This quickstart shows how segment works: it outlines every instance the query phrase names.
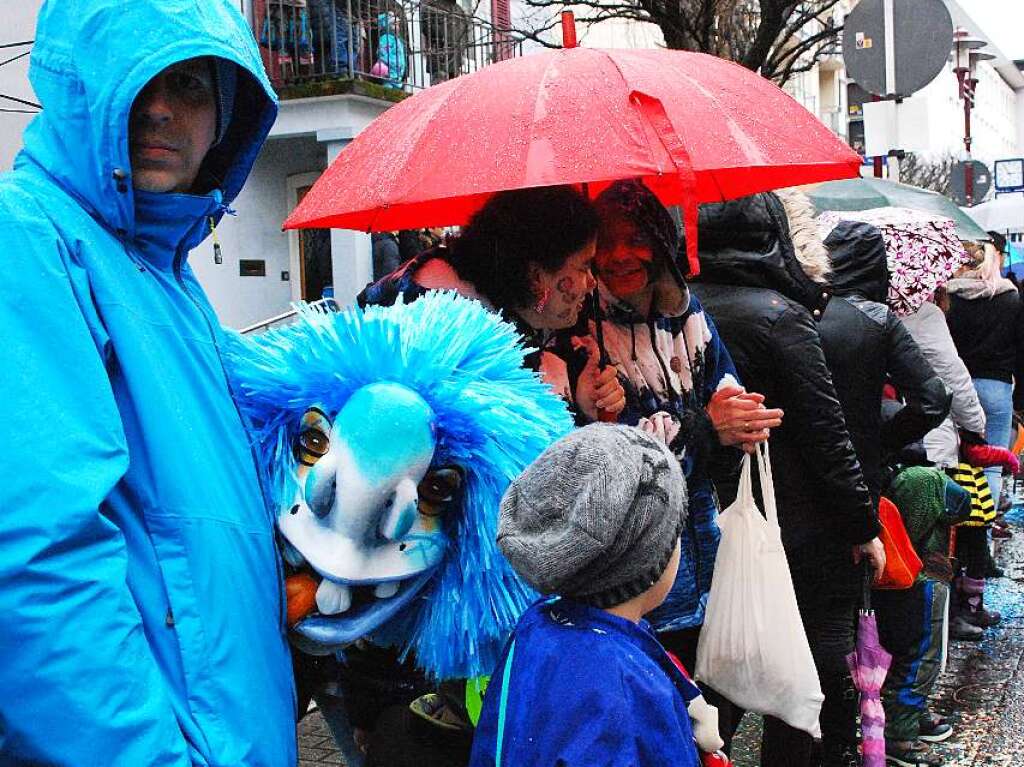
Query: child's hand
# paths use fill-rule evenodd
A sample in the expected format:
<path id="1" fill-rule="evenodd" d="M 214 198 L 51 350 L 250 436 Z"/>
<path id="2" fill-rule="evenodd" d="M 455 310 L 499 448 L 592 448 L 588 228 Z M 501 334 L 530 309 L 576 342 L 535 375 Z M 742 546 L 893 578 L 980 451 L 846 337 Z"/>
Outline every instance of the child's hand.
<path id="1" fill-rule="evenodd" d="M 641 418 L 637 425 L 640 429 L 653 436 L 664 444 L 670 447 L 672 442 L 680 432 L 681 426 L 679 422 L 669 414 L 663 411 L 659 411 L 646 418 Z"/>
<path id="2" fill-rule="evenodd" d="M 724 742 L 720 735 L 718 725 L 718 708 L 707 703 L 703 695 L 699 695 L 688 702 L 687 709 L 691 722 L 694 738 L 700 751 L 713 754 L 724 747 Z"/>

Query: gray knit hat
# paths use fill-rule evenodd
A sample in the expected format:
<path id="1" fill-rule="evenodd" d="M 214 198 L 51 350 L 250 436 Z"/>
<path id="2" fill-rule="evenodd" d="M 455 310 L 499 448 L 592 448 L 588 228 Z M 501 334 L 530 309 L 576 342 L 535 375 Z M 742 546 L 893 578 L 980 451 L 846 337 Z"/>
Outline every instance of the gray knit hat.
<path id="1" fill-rule="evenodd" d="M 542 593 L 555 593 L 603 608 L 621 604 L 649 589 L 661 577 L 672 555 L 686 517 L 687 491 L 678 461 L 664 445 L 638 428 L 601 423 L 577 429 L 551 446 L 510 485 L 502 501 L 497 541 L 506 558 L 525 581 Z"/>

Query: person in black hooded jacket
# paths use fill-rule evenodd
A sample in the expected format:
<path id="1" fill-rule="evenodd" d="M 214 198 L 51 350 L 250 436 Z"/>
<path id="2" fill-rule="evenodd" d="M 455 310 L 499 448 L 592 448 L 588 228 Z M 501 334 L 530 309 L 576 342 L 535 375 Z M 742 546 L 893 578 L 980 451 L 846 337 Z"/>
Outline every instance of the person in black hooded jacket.
<path id="1" fill-rule="evenodd" d="M 875 226 L 861 222 L 841 221 L 829 234 L 824 244 L 829 251 L 832 272 L 830 281 L 833 293 L 818 327 L 826 359 L 866 484 L 876 506 L 883 487 L 883 465 L 885 457 L 918 440 L 941 423 L 949 411 L 952 395 L 932 368 L 905 327 L 885 303 L 889 277 L 883 236 Z M 881 416 L 882 391 L 887 375 L 904 400 L 904 406 L 883 424 Z"/>
<path id="2" fill-rule="evenodd" d="M 829 298 L 824 286 L 829 263 L 806 200 L 802 195 L 764 193 L 734 201 L 702 206 L 698 226 L 701 273 L 691 287 L 716 323 L 744 385 L 765 395 L 765 407 L 784 409 L 785 422 L 771 434 L 771 458 L 781 530 L 800 610 L 825 698 L 820 719 L 823 738 L 824 764 L 835 766 L 858 765 L 856 722 L 857 700 L 844 656 L 852 650 L 861 571 L 854 561 L 866 556 L 879 574 L 884 564 L 877 514 L 852 445 L 821 346 L 817 325 Z M 766 719 L 762 744 L 762 764 L 766 767 L 802 767 L 811 763 L 812 737 L 770 717 Z M 738 478 L 733 470 L 713 476 L 725 504 L 735 497 Z M 741 712 L 722 709 L 720 727 L 724 737 L 733 732 Z"/>

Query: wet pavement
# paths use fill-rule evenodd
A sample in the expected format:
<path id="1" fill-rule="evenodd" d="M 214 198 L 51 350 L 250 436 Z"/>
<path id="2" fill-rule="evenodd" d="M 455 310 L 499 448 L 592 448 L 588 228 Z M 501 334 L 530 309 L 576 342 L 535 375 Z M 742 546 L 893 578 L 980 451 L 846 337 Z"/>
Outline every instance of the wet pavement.
<path id="1" fill-rule="evenodd" d="M 929 705 L 933 712 L 950 717 L 955 732 L 947 742 L 931 745 L 931 752 L 942 757 L 946 767 L 997 767 L 1024 763 L 1024 508 L 1017 506 L 1006 517 L 1016 537 L 996 543 L 996 558 L 1006 577 L 986 581 L 986 608 L 1002 612 L 1003 620 L 999 626 L 988 629 L 981 642 L 951 642 L 947 669 L 937 683 Z M 733 754 L 735 767 L 754 767 L 758 766 L 759 717 L 748 714 L 737 736 Z"/>
<path id="2" fill-rule="evenodd" d="M 306 716 L 299 724 L 299 767 L 344 767 L 344 763 L 339 752 L 327 727 L 319 713 L 314 711 Z"/>
<path id="3" fill-rule="evenodd" d="M 1017 506 L 1006 517 L 1016 537 L 996 543 L 996 557 L 1006 577 L 986 581 L 986 607 L 1002 612 L 1003 620 L 999 626 L 989 629 L 981 642 L 952 642 L 946 671 L 939 679 L 931 701 L 932 711 L 950 717 L 955 729 L 954 736 L 944 743 L 932 745 L 932 752 L 943 757 L 947 767 L 997 767 L 1024 763 L 1024 507 Z M 299 725 L 300 767 L 343 766 L 343 762 L 319 714 L 313 712 Z M 749 714 L 740 729 L 734 747 L 734 767 L 757 767 L 760 718 Z"/>
<path id="4" fill-rule="evenodd" d="M 940 678 L 933 696 L 934 711 L 954 718 L 955 734 L 947 743 L 936 745 L 934 752 L 946 758 L 947 766 L 972 767 L 1018 764 L 1024 762 L 1024 508 L 1019 506 L 1006 516 L 1016 537 L 1005 541 L 997 541 L 996 559 L 1005 572 L 1005 577 L 986 581 L 986 608 L 1001 611 L 1003 619 L 1000 625 L 987 630 L 984 640 L 978 643 L 952 642 L 948 671 Z"/>

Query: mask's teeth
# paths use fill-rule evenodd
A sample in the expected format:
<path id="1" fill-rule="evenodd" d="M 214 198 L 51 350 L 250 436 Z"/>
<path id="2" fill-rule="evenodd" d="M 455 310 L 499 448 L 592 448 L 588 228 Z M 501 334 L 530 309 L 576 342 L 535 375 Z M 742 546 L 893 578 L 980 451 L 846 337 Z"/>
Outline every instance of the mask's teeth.
<path id="1" fill-rule="evenodd" d="M 301 567 L 306 561 L 302 554 L 286 540 L 283 540 L 283 557 L 292 567 Z"/>
<path id="2" fill-rule="evenodd" d="M 351 589 L 347 586 L 324 579 L 320 584 L 316 593 L 316 602 L 318 610 L 325 615 L 334 615 L 342 613 L 348 610 L 351 604 Z"/>
<path id="3" fill-rule="evenodd" d="M 390 581 L 378 584 L 374 590 L 374 595 L 379 598 L 386 599 L 394 596 L 398 592 L 400 583 L 397 581 Z"/>

